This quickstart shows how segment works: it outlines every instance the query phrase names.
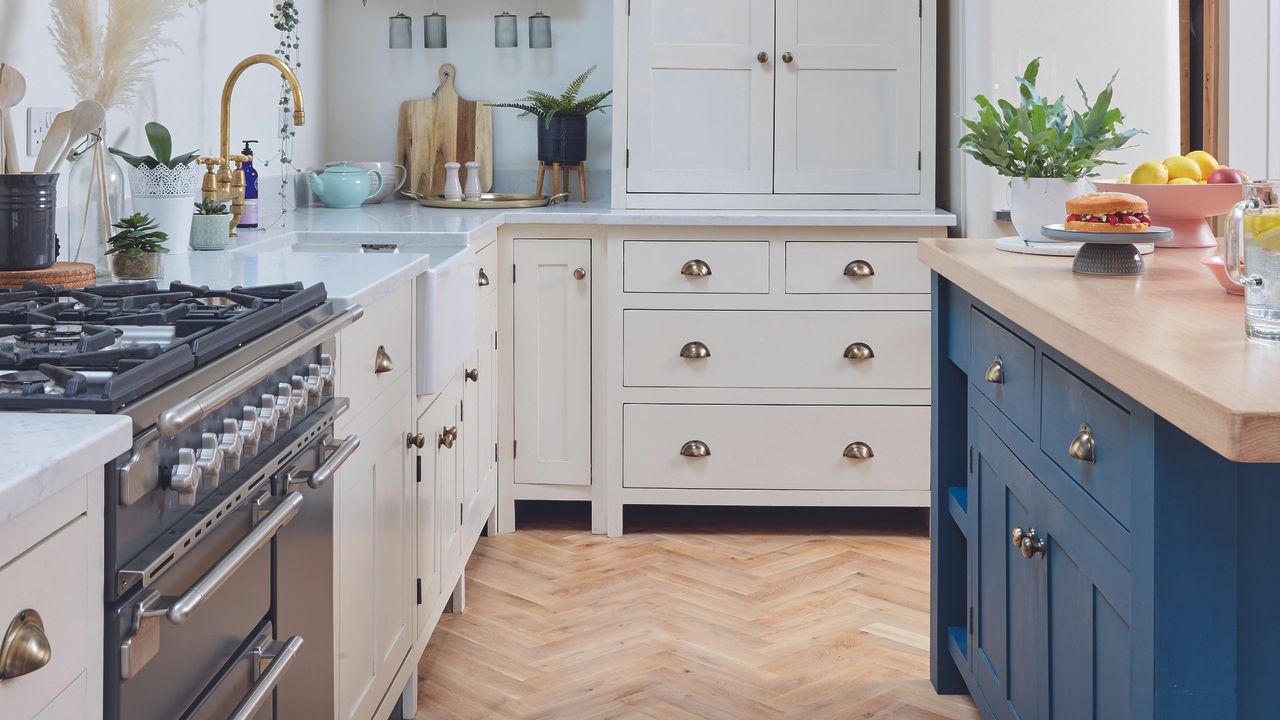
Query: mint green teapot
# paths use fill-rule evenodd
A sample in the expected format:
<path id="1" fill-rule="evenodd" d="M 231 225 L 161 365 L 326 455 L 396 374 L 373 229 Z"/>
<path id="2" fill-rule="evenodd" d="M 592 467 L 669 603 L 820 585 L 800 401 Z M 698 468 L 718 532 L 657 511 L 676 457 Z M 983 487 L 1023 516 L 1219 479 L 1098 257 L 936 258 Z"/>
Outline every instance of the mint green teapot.
<path id="1" fill-rule="evenodd" d="M 313 192 L 328 208 L 349 209 L 359 208 L 367 200 L 382 190 L 383 180 L 381 173 L 375 170 L 366 171 L 343 162 L 327 168 L 321 173 L 312 172 L 307 174 L 308 181 Z"/>

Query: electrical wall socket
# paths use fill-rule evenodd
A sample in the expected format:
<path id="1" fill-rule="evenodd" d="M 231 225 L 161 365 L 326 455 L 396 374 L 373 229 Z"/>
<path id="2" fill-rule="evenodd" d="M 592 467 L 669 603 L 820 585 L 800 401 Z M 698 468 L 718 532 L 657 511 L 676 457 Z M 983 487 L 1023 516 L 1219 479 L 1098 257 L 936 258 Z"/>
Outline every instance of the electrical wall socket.
<path id="1" fill-rule="evenodd" d="M 26 151 L 27 157 L 34 157 L 38 155 L 56 115 L 61 112 L 61 108 L 51 107 L 32 107 L 27 109 L 27 130 Z"/>

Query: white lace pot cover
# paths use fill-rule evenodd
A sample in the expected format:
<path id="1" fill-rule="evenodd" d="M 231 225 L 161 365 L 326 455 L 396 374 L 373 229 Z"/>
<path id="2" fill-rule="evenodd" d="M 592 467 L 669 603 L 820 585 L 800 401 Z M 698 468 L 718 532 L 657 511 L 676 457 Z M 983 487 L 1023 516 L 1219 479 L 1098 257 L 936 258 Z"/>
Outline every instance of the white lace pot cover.
<path id="1" fill-rule="evenodd" d="M 163 166 L 152 168 L 128 166 L 128 172 L 133 197 L 169 198 L 191 197 L 197 194 L 200 180 L 200 170 L 194 162 L 187 165 L 171 168 Z"/>

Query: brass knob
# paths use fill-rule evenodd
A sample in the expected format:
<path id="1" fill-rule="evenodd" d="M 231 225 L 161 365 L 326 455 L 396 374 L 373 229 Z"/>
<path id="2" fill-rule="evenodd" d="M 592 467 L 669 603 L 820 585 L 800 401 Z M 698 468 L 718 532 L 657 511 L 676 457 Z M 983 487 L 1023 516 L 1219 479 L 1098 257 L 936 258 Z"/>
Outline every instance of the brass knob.
<path id="1" fill-rule="evenodd" d="M 490 279 L 484 270 L 485 269 L 480 269 L 478 275 L 478 287 L 488 287 L 490 284 Z"/>
<path id="2" fill-rule="evenodd" d="M 424 434 L 420 433 L 409 433 L 407 436 L 407 446 L 419 449 L 424 449 L 426 442 L 426 438 Z"/>
<path id="3" fill-rule="evenodd" d="M 464 371 L 464 376 L 465 380 L 472 382 L 478 382 L 479 378 L 479 373 L 478 368 L 474 369 Z"/>
<path id="4" fill-rule="evenodd" d="M 1000 385 L 1004 383 L 1003 360 L 998 354 L 987 369 L 984 376 L 988 383 Z"/>
<path id="5" fill-rule="evenodd" d="M 698 440 L 692 440 L 683 444 L 680 450 L 680 454 L 685 457 L 694 458 L 703 458 L 708 457 L 712 454 L 709 447 L 705 442 Z"/>
<path id="6" fill-rule="evenodd" d="M 1022 527 L 1015 527 L 1011 534 L 1011 543 L 1013 547 L 1020 548 L 1023 540 L 1026 536 L 1026 533 Z"/>
<path id="7" fill-rule="evenodd" d="M 708 263 L 700 259 L 693 259 L 686 262 L 682 267 L 681 274 L 688 277 L 707 277 L 712 275 L 712 270 Z"/>
<path id="8" fill-rule="evenodd" d="M 574 279 L 579 280 L 583 280 L 586 276 L 586 270 L 583 268 L 576 268 L 573 272 Z"/>
<path id="9" fill-rule="evenodd" d="M 874 453 L 871 447 L 865 442 L 858 441 L 848 445 L 843 452 L 843 456 L 850 459 L 864 460 L 874 458 Z"/>
<path id="10" fill-rule="evenodd" d="M 844 270 L 844 275 L 850 278 L 867 278 L 875 275 L 874 267 L 869 263 L 863 260 L 856 260 L 849 263 Z"/>
<path id="11" fill-rule="evenodd" d="M 762 51 L 756 55 L 757 61 L 761 64 L 766 64 L 769 62 L 770 56 L 768 52 Z"/>
<path id="12" fill-rule="evenodd" d="M 1083 462 L 1096 463 L 1096 443 L 1090 426 L 1086 423 L 1081 425 L 1077 435 L 1070 444 L 1068 450 L 1070 457 Z"/>
<path id="13" fill-rule="evenodd" d="M 855 342 L 847 347 L 844 352 L 844 357 L 847 359 L 860 361 L 870 359 L 875 357 L 874 351 L 868 344 L 861 342 Z"/>
<path id="14" fill-rule="evenodd" d="M 0 644 L 0 681 L 16 678 L 36 671 L 48 664 L 52 655 L 50 643 L 44 631 L 43 621 L 38 613 L 32 609 L 24 609 L 12 620 Z"/>
<path id="15" fill-rule="evenodd" d="M 1043 558 L 1045 555 L 1046 543 L 1044 539 L 1036 534 L 1035 528 L 1029 528 L 1018 544 L 1022 556 L 1026 559 L 1037 557 Z"/>
<path id="16" fill-rule="evenodd" d="M 378 375 L 384 374 L 390 372 L 394 369 L 394 364 L 391 357 L 384 347 L 380 345 L 377 349 L 375 356 L 374 372 Z"/>
<path id="17" fill-rule="evenodd" d="M 794 60 L 794 55 L 790 52 L 784 52 L 781 57 L 784 63 L 791 64 Z"/>
<path id="18" fill-rule="evenodd" d="M 687 359 L 705 359 L 711 357 L 711 353 L 708 347 L 700 341 L 693 341 L 684 345 L 679 353 L 680 357 Z"/>
<path id="19" fill-rule="evenodd" d="M 439 446 L 447 449 L 452 449 L 457 439 L 458 430 L 456 425 L 450 428 L 444 428 L 441 433 L 438 443 Z"/>

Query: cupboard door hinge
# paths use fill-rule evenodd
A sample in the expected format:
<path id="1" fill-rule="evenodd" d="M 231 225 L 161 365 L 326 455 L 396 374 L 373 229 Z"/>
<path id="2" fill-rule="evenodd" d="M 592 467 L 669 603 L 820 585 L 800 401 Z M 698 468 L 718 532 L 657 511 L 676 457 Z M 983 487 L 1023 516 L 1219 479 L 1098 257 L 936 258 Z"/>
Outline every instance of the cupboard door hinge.
<path id="1" fill-rule="evenodd" d="M 494 448 L 494 453 L 495 463 L 499 462 L 499 445 L 495 441 Z"/>
<path id="2" fill-rule="evenodd" d="M 917 169 L 922 171 L 922 151 L 918 151 L 917 156 Z"/>
<path id="3" fill-rule="evenodd" d="M 918 10 L 918 17 L 922 18 L 923 16 L 923 0 L 920 0 Z"/>
<path id="4" fill-rule="evenodd" d="M 968 609 L 968 613 L 967 630 L 969 635 L 972 636 L 974 632 L 974 610 L 971 605 Z"/>
<path id="5" fill-rule="evenodd" d="M 631 17 L 631 11 L 632 1 L 628 0 L 627 7 L 627 15 Z"/>
<path id="6" fill-rule="evenodd" d="M 513 440 L 513 459 L 517 457 L 517 441 Z"/>
<path id="7" fill-rule="evenodd" d="M 421 483 L 423 478 L 422 473 L 422 456 L 418 455 L 415 459 L 416 463 L 416 482 Z"/>
<path id="8" fill-rule="evenodd" d="M 968 473 L 971 474 L 973 473 L 973 446 L 969 446 L 968 451 Z"/>
<path id="9" fill-rule="evenodd" d="M 465 507 L 464 503 L 460 503 L 459 508 L 459 526 L 464 525 L 464 507 Z"/>
<path id="10" fill-rule="evenodd" d="M 497 332 L 493 332 L 493 347 L 496 351 L 498 348 L 498 336 Z"/>
<path id="11" fill-rule="evenodd" d="M 416 582 L 416 596 L 417 594 L 416 603 L 417 605 L 421 605 L 423 602 L 422 589 L 422 579 L 417 577 Z"/>
<path id="12" fill-rule="evenodd" d="M 515 284 L 516 280 L 516 270 L 517 266 L 513 263 L 512 274 L 512 284 Z"/>
<path id="13" fill-rule="evenodd" d="M 630 166 L 630 151 L 628 147 L 625 152 L 625 166 L 628 170 Z"/>
<path id="14" fill-rule="evenodd" d="M 459 423 L 463 422 L 465 419 L 465 402 L 459 403 Z"/>

